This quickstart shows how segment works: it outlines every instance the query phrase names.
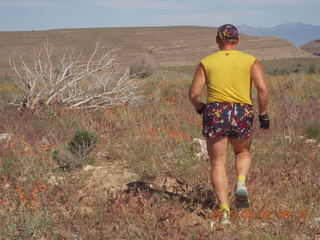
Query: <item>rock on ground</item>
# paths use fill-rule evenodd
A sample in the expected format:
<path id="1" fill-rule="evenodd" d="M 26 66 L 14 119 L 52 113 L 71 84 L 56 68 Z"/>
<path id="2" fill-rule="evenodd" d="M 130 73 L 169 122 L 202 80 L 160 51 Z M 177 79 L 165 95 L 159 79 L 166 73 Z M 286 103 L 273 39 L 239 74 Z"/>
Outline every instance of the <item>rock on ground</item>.
<path id="1" fill-rule="evenodd" d="M 195 138 L 193 140 L 193 144 L 195 145 L 195 149 L 197 153 L 195 155 L 197 158 L 202 159 L 209 159 L 208 153 L 207 152 L 207 148 L 206 141 L 201 139 Z"/>

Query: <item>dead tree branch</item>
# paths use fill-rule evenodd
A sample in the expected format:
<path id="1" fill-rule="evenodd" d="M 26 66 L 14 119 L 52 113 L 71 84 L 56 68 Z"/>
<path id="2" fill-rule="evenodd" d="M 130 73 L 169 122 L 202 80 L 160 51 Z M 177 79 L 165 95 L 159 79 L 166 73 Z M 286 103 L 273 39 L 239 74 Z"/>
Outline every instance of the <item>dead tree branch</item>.
<path id="1" fill-rule="evenodd" d="M 67 51 L 55 62 L 52 56 L 53 50 L 52 46 L 49 42 L 45 42 L 39 54 L 35 54 L 31 62 L 26 62 L 20 54 L 12 57 L 9 62 L 10 66 L 18 77 L 17 87 L 21 90 L 22 98 L 18 101 L 18 105 L 33 109 L 43 105 L 48 105 L 59 104 L 71 109 L 90 109 L 109 108 L 124 104 L 135 104 L 141 100 L 141 96 L 138 95 L 138 91 L 142 84 L 130 76 L 128 70 L 120 75 L 116 71 L 118 68 L 117 62 L 118 58 L 114 54 L 113 50 L 104 52 L 99 41 L 87 60 L 82 53 L 75 54 L 73 51 Z"/>

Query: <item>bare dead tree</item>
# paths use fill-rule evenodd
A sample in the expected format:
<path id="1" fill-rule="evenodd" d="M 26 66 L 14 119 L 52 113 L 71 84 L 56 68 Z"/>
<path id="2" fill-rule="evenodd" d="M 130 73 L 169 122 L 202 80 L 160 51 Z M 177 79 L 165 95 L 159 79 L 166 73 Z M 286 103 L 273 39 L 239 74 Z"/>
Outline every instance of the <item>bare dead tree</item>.
<path id="1" fill-rule="evenodd" d="M 48 105 L 59 104 L 71 109 L 90 109 L 109 108 L 124 104 L 137 104 L 141 99 L 137 92 L 142 84 L 130 76 L 128 70 L 120 75 L 116 71 L 118 68 L 117 62 L 118 58 L 114 54 L 113 50 L 103 52 L 104 49 L 98 40 L 95 48 L 89 58 L 85 59 L 82 53 L 76 54 L 71 51 L 65 51 L 63 55 L 57 61 L 53 61 L 52 53 L 53 51 L 52 45 L 48 41 L 43 44 L 43 48 L 36 54 L 31 62 L 26 62 L 21 55 L 16 55 L 11 58 L 9 62 L 10 66 L 18 77 L 17 86 L 21 91 L 21 96 L 16 104 L 27 108 L 34 109 L 43 104 Z"/>

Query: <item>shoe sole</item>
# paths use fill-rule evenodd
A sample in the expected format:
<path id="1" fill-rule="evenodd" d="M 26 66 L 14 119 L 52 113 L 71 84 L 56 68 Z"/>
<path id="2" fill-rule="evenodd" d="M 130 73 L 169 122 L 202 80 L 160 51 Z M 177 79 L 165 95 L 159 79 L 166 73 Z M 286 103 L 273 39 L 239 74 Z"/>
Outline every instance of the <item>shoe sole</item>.
<path id="1" fill-rule="evenodd" d="M 229 221 L 230 215 L 230 210 L 229 213 L 224 211 L 223 212 L 219 212 L 219 219 L 217 219 L 213 221 L 210 222 L 210 228 L 213 229 L 217 230 L 227 228 L 231 226 L 232 224 L 230 220 Z"/>
<path id="2" fill-rule="evenodd" d="M 235 207 L 238 208 L 249 208 L 250 206 L 250 204 L 248 198 L 248 193 L 245 191 L 237 191 L 239 192 L 235 192 L 236 201 L 235 203 Z"/>

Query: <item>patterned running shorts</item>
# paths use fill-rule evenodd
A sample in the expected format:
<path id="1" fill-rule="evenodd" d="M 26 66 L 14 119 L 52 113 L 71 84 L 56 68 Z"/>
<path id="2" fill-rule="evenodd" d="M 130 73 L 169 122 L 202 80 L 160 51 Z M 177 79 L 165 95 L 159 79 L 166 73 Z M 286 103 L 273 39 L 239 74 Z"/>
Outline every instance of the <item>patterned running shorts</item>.
<path id="1" fill-rule="evenodd" d="M 252 105 L 240 103 L 214 102 L 207 105 L 203 114 L 203 131 L 202 129 L 203 136 L 208 138 L 223 137 L 225 136 L 233 138 L 241 138 L 248 137 L 252 136 L 253 132 L 253 123 L 254 115 Z"/>

